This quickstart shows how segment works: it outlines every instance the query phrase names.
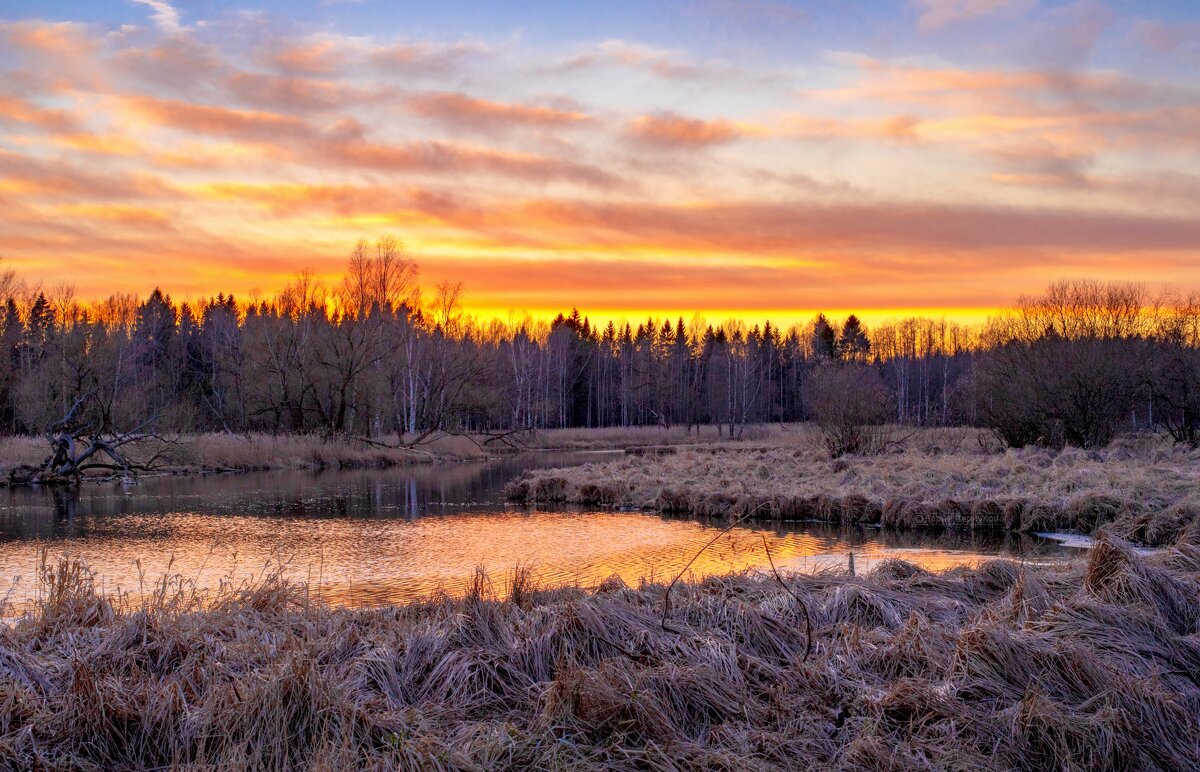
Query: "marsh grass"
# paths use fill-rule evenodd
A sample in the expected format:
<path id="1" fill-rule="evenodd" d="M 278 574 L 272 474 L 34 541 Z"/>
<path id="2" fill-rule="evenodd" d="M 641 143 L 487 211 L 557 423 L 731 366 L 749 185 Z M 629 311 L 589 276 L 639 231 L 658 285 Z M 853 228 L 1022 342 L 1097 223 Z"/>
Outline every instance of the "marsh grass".
<path id="1" fill-rule="evenodd" d="M 7 478 L 7 470 L 18 465 L 38 465 L 49 455 L 49 446 L 44 438 L 38 437 L 0 435 L 0 477 Z"/>
<path id="2" fill-rule="evenodd" d="M 585 450 L 624 449 L 634 447 L 670 447 L 694 445 L 769 445 L 777 447 L 810 442 L 817 436 L 815 426 L 803 423 L 787 424 L 749 424 L 735 431 L 735 437 L 730 437 L 726 427 L 705 424 L 698 427 L 677 425 L 666 428 L 655 426 L 542 429 L 521 441 L 528 449 Z"/>
<path id="3" fill-rule="evenodd" d="M 327 438 L 315 435 L 248 435 L 207 434 L 196 436 L 182 443 L 177 459 L 183 463 L 208 468 L 241 470 L 294 468 L 313 469 L 336 468 L 377 468 L 432 461 L 459 460 L 485 457 L 486 453 L 466 437 L 444 436 L 415 448 L 385 447 L 346 437 Z M 388 445 L 397 445 L 399 441 L 396 436 L 376 438 L 378 442 Z"/>
<path id="4" fill-rule="evenodd" d="M 773 448 L 811 448 L 821 441 L 818 429 L 810 424 L 764 424 L 743 426 L 738 439 L 730 439 L 724 430 L 718 437 L 717 428 L 709 425 L 690 430 L 686 427 L 626 427 L 542 430 L 515 438 L 510 444 L 486 444 L 487 438 L 444 434 L 413 448 L 397 447 L 401 439 L 395 435 L 381 435 L 368 442 L 351 437 L 326 437 L 314 434 L 241 434 L 219 433 L 187 434 L 171 438 L 171 445 L 156 459 L 157 473 L 165 474 L 283 470 L 365 469 L 444 461 L 476 460 L 523 450 L 626 450 L 650 455 L 691 451 L 715 453 Z M 50 451 L 44 438 L 0 436 L 0 486 L 7 484 L 10 471 L 19 466 L 41 466 Z M 889 437 L 906 436 L 911 444 L 922 447 L 974 445 L 988 438 L 974 429 L 949 428 L 914 431 L 900 427 L 882 427 Z M 147 460 L 135 449 L 130 455 L 135 463 Z M 109 471 L 94 471 L 97 477 L 112 477 Z"/>
<path id="5" fill-rule="evenodd" d="M 294 469 L 312 470 L 381 468 L 436 461 L 452 461 L 484 458 L 489 454 L 467 437 L 445 435 L 416 448 L 383 447 L 399 443 L 395 436 L 378 438 L 379 445 L 352 438 L 288 434 L 198 434 L 173 438 L 172 443 L 156 460 L 157 472 L 162 473 L 186 473 L 252 471 Z M 0 486 L 8 479 L 8 471 L 20 465 L 39 466 L 49 454 L 46 440 L 34 437 L 2 437 L 0 441 Z M 143 461 L 135 451 L 131 456 L 133 461 Z M 99 476 L 110 476 L 111 472 L 103 471 Z"/>
<path id="6" fill-rule="evenodd" d="M 185 579 L 166 577 L 138 603 L 100 596 L 85 564 L 47 561 L 38 606 L 0 631 L 0 765 L 6 768 L 403 769 L 770 769 L 782 768 L 1193 769 L 1200 765 L 1200 547 L 1186 541 L 1147 558 L 1106 533 L 1084 566 L 1036 567 L 1001 561 L 934 574 L 900 561 L 885 561 L 870 576 L 740 574 L 675 585 L 668 619 L 662 619 L 664 584 L 606 581 L 590 593 L 578 588 L 541 589 L 527 568 L 516 571 L 499 587 L 480 572 L 464 597 L 437 596 L 405 606 L 352 610 L 322 606 L 303 588 L 275 574 L 199 597 Z M 801 600 L 812 611 L 813 651 L 807 662 Z"/>
<path id="7" fill-rule="evenodd" d="M 621 449 L 651 455 L 679 452 L 691 448 L 714 452 L 751 449 L 782 448 L 816 449 L 825 447 L 822 430 L 814 423 L 767 424 L 748 424 L 736 430 L 731 438 L 726 427 L 705 424 L 698 427 L 677 425 L 666 428 L 654 426 L 544 429 L 521 439 L 522 445 L 528 449 L 581 450 Z M 903 438 L 911 446 L 921 448 L 957 448 L 965 446 L 994 446 L 997 441 L 989 434 L 981 430 L 964 427 L 932 427 L 915 430 L 909 426 L 884 425 L 875 428 L 886 443 Z"/>
<path id="8" fill-rule="evenodd" d="M 629 453 L 613 460 L 563 469 L 533 469 L 505 489 L 508 500 L 526 503 L 557 502 L 642 509 L 701 517 L 738 517 L 752 508 L 766 520 L 806 520 L 900 528 L 990 529 L 1028 532 L 1074 530 L 1089 533 L 1110 523 L 1126 538 L 1150 545 L 1167 544 L 1182 532 L 1200 530 L 1200 453 L 1139 437 L 1102 451 L 1026 449 L 1001 452 L 947 433 L 939 441 L 927 435 L 905 449 L 878 456 L 830 458 L 816 443 L 786 447 L 685 447 L 666 453 Z"/>

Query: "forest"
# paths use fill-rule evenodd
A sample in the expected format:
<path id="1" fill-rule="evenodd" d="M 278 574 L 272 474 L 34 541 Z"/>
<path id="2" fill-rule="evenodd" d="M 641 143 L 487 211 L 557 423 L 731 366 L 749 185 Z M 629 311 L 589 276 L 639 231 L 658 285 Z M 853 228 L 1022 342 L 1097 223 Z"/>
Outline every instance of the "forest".
<path id="1" fill-rule="evenodd" d="M 809 420 L 852 427 L 871 424 L 966 425 L 991 429 L 1005 444 L 1098 447 L 1125 431 L 1165 430 L 1176 443 L 1200 444 L 1200 296 L 1124 283 L 1065 280 L 996 313 L 985 325 L 965 326 L 944 319 L 907 318 L 867 328 L 855 315 L 836 321 L 820 314 L 803 327 L 653 318 L 637 324 L 594 325 L 576 309 L 545 322 L 526 315 L 482 321 L 465 313 L 461 283 L 421 288 L 417 265 L 394 237 L 356 245 L 340 282 L 326 284 L 304 270 L 271 298 L 215 297 L 180 304 L 158 289 L 143 298 L 121 293 L 98 302 L 81 302 L 69 286 L 33 287 L 11 269 L 0 274 L 0 352 L 0 433 L 40 435 L 68 422 L 115 434 L 152 425 L 157 432 L 303 433 L 397 438 L 412 446 L 448 432 L 499 435 L 559 427 L 717 425 L 735 439 L 747 424 Z"/>

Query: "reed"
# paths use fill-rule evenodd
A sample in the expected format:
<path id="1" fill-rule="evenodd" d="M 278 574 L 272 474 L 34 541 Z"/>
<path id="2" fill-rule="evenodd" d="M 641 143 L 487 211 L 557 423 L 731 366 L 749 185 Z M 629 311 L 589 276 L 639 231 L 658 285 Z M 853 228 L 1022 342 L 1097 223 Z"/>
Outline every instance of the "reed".
<path id="1" fill-rule="evenodd" d="M 250 435 L 204 434 L 188 438 L 182 443 L 173 460 L 188 466 L 197 466 L 208 469 L 246 470 L 271 469 L 379 468 L 432 461 L 482 458 L 487 454 L 467 437 L 444 436 L 415 448 L 396 447 L 399 439 L 394 436 L 376 438 L 377 444 L 350 437 L 323 437 L 316 435 L 283 434 L 279 435 L 255 434 Z"/>
<path id="2" fill-rule="evenodd" d="M 49 446 L 45 438 L 39 437 L 0 435 L 0 478 L 7 478 L 8 469 L 21 465 L 38 465 L 50 454 Z"/>
<path id="3" fill-rule="evenodd" d="M 750 424 L 735 430 L 732 437 L 726 428 L 708 424 L 697 426 L 676 425 L 671 427 L 649 426 L 542 429 L 521 441 L 529 449 L 591 450 L 620 449 L 635 447 L 669 447 L 702 444 L 768 443 L 776 446 L 808 442 L 816 435 L 815 428 L 808 424 L 795 423 L 791 424 Z"/>
<path id="4" fill-rule="evenodd" d="M 327 437 L 304 434 L 240 434 L 210 433 L 173 438 L 165 449 L 156 446 L 155 471 L 160 474 L 263 471 L 268 470 L 299 469 L 309 470 L 383 468 L 412 464 L 485 458 L 490 454 L 467 437 L 446 435 L 414 448 L 397 447 L 398 439 L 394 436 L 377 438 L 374 442 L 348 437 Z M 10 470 L 21 465 L 39 466 L 50 453 L 44 438 L 24 437 L 2 437 L 0 441 L 0 486 L 7 482 Z M 146 461 L 136 450 L 130 455 L 133 461 Z M 110 471 L 100 471 L 97 476 L 110 476 Z"/>
<path id="5" fill-rule="evenodd" d="M 539 589 L 527 568 L 516 571 L 498 588 L 481 573 L 464 598 L 439 596 L 405 606 L 351 610 L 321 606 L 303 588 L 277 575 L 204 594 L 180 580 L 166 579 L 139 599 L 100 597 L 84 564 L 49 561 L 39 602 L 0 632 L 0 765 L 6 768 L 403 769 L 775 769 L 779 768 L 1196 769 L 1200 761 L 1200 546 L 1188 541 L 1146 557 L 1106 531 L 1084 565 L 1041 567 L 998 561 L 936 574 L 899 561 L 885 561 L 869 576 L 740 574 L 675 585 L 664 620 L 664 584 L 607 581 L 590 593 L 578 588 Z M 807 659 L 803 605 L 810 610 L 814 645 Z"/>
<path id="6" fill-rule="evenodd" d="M 915 446 L 878 456 L 831 458 L 816 444 L 781 447 L 683 447 L 668 453 L 629 453 L 611 460 L 569 468 L 532 470 L 509 485 L 504 494 L 510 501 L 533 504 L 557 502 L 642 509 L 704 517 L 734 517 L 753 507 L 761 519 L 880 525 L 889 529 L 937 528 L 1031 532 L 1073 530 L 1088 533 L 1110 524 L 1127 539 L 1154 546 L 1170 543 L 1182 532 L 1200 530 L 1200 452 L 1138 438 L 1100 451 L 1026 449 L 1001 452 L 973 444 Z"/>
<path id="7" fill-rule="evenodd" d="M 521 439 L 521 444 L 528 449 L 590 450 L 621 449 L 647 454 L 662 453 L 667 454 L 688 448 L 711 448 L 717 453 L 723 449 L 782 448 L 824 449 L 824 437 L 815 423 L 791 423 L 749 424 L 734 428 L 732 435 L 727 426 L 718 427 L 712 424 L 693 425 L 542 429 Z M 908 443 L 921 448 L 938 447 L 961 447 L 965 445 L 995 445 L 995 439 L 985 431 L 968 427 L 931 427 L 915 430 L 909 426 L 885 425 L 878 430 L 889 438 L 907 438 Z"/>

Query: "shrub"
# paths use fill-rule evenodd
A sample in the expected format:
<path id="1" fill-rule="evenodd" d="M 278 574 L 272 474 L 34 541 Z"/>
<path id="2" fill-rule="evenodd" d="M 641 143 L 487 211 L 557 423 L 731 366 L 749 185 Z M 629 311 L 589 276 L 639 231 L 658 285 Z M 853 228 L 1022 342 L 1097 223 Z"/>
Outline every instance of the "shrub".
<path id="1" fill-rule="evenodd" d="M 884 434 L 879 428 L 887 419 L 890 413 L 890 395 L 878 372 L 866 365 L 855 363 L 830 363 L 817 368 L 809 379 L 807 391 L 809 411 L 820 429 L 824 445 L 834 459 L 846 454 L 869 454 L 881 452 L 886 445 Z"/>

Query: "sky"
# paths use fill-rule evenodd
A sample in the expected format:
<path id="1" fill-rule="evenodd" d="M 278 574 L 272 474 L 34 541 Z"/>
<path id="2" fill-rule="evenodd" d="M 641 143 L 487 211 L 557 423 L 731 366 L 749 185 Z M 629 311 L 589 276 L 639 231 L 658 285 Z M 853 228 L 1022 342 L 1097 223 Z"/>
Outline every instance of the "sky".
<path id="1" fill-rule="evenodd" d="M 820 1 L 746 0 L 423 3 L 376 0 L 58 0 L 0 0 L 0 263 L 45 286 L 72 285 L 83 299 L 161 287 L 179 300 L 223 293 L 270 296 L 304 267 L 334 283 L 357 239 L 394 234 L 420 266 L 423 285 L 462 280 L 468 309 L 482 316 L 579 308 L 598 319 L 680 314 L 786 321 L 824 312 L 855 311 L 869 319 L 920 313 L 972 320 L 1060 278 L 1092 277 L 1200 290 L 1200 4 L 1190 2 L 999 0 Z"/>

